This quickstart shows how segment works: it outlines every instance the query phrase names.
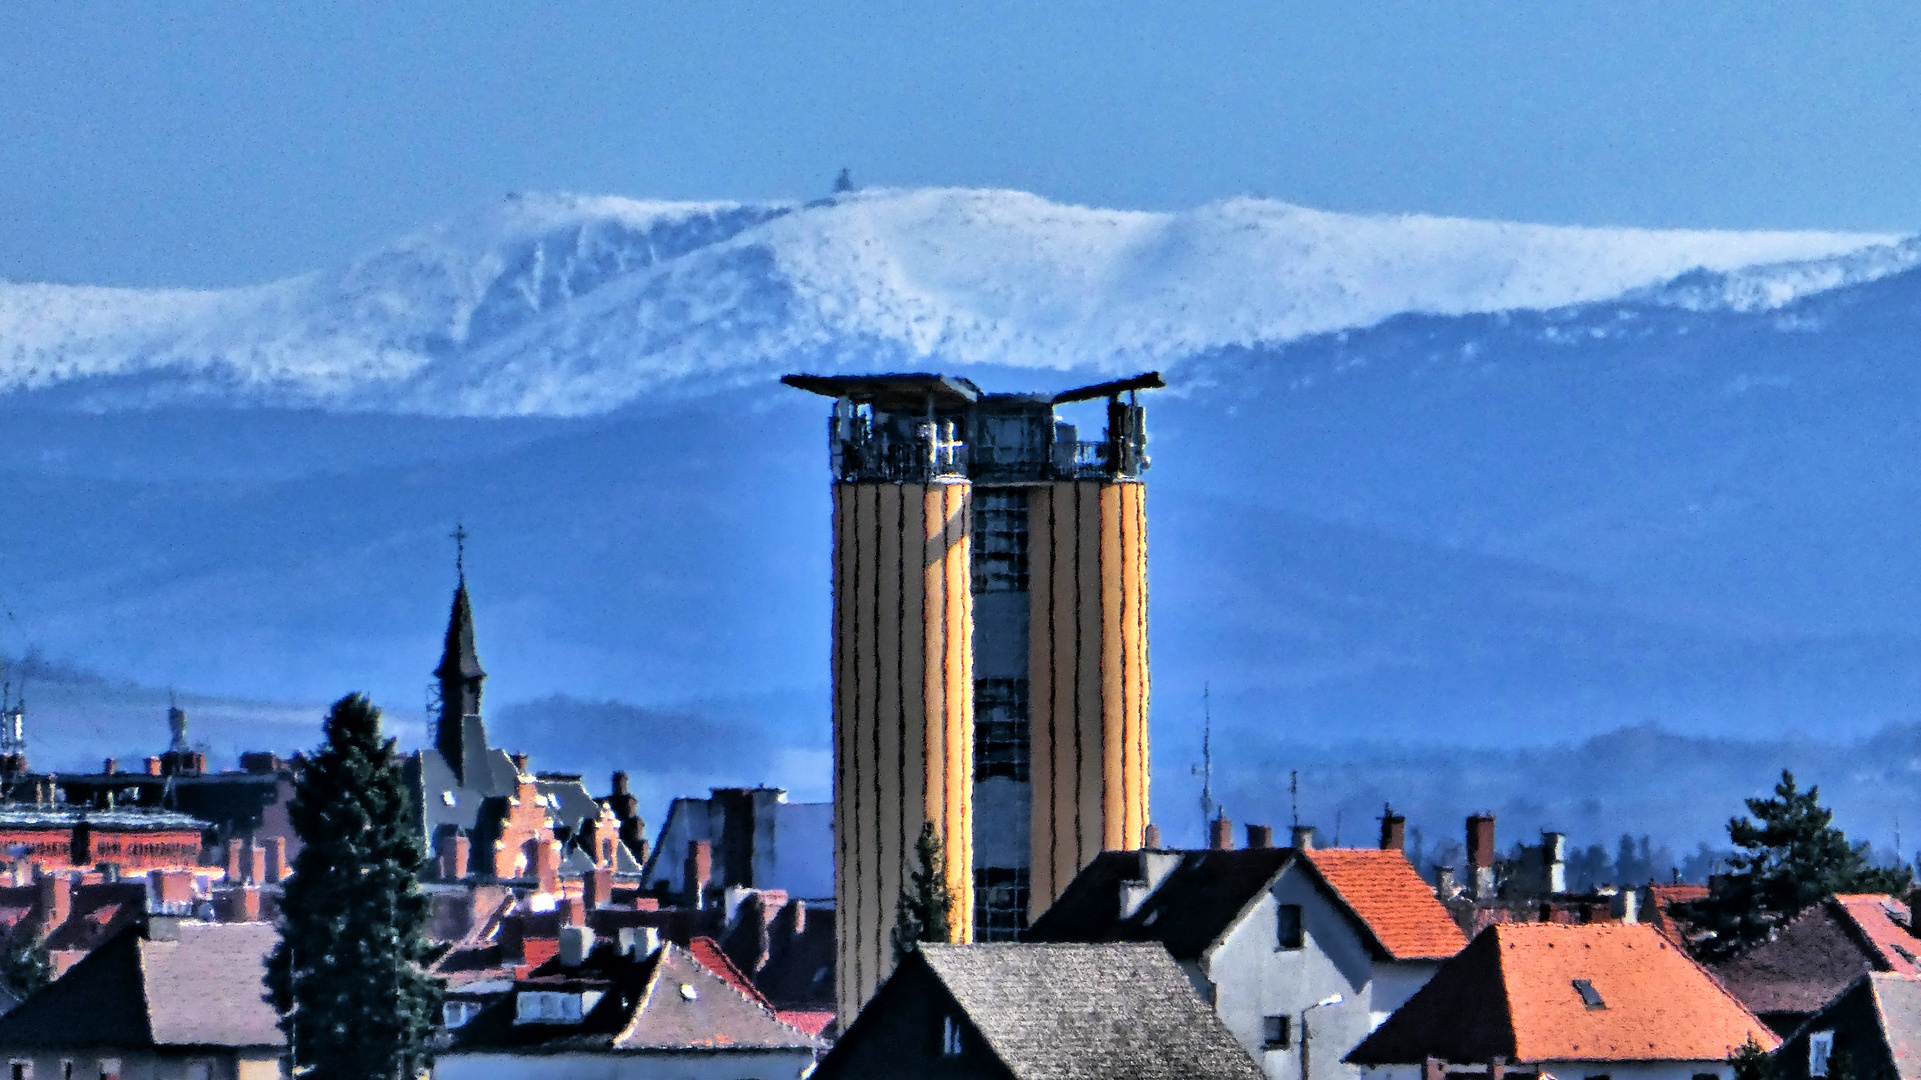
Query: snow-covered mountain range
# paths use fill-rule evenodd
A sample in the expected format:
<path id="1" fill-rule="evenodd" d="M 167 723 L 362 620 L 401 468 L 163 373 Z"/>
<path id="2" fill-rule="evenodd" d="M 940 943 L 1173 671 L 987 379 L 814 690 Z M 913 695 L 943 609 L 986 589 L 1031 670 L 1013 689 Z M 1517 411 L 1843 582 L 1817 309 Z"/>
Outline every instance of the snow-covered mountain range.
<path id="1" fill-rule="evenodd" d="M 199 401 L 473 416 L 592 415 L 650 394 L 721 386 L 780 366 L 1000 366 L 1097 371 L 1165 367 L 1216 349 L 1280 344 L 1318 333 L 1366 327 L 1398 314 L 1455 315 L 1561 307 L 1622 297 L 1698 310 L 1777 308 L 1809 293 L 1885 276 L 1916 264 L 1921 248 L 1892 236 L 1801 232 L 1726 232 L 1554 227 L 1427 217 L 1341 215 L 1256 199 L 1235 199 L 1176 214 L 1085 209 L 1013 191 L 875 190 L 807 204 L 668 203 L 567 195 L 519 195 L 416 234 L 341 269 L 224 292 L 0 284 L 0 391 L 62 391 L 93 409 Z"/>
<path id="2" fill-rule="evenodd" d="M 553 749 L 541 768 L 629 767 L 663 793 L 766 780 L 821 795 L 826 725 L 828 512 L 820 401 L 777 385 L 787 369 L 940 368 L 1001 390 L 1046 390 L 1153 366 L 1172 384 L 1149 398 L 1156 804 L 1190 804 L 1202 688 L 1210 685 L 1221 784 L 1239 817 L 1279 817 L 1274 774 L 1298 764 L 1350 816 L 1441 768 L 1462 772 L 1430 784 L 1430 835 L 1453 835 L 1461 813 L 1493 807 L 1510 830 L 1557 824 L 1586 842 L 1686 818 L 1650 792 L 1715 788 L 1691 822 L 1724 818 L 1741 776 L 1762 791 L 1781 747 L 1849 775 L 1859 814 L 1878 815 L 1921 774 L 1909 747 L 1921 697 L 1921 241 L 1892 235 L 1579 228 L 1336 214 L 1242 198 L 1175 215 L 1084 209 L 1009 191 L 870 191 L 807 204 L 668 204 L 599 197 L 521 195 L 421 232 L 336 270 L 228 291 L 102 289 L 0 281 L 0 654 L 32 649 L 105 677 L 67 700 L 45 764 L 132 752 L 141 734 L 93 723 L 123 678 L 141 685 L 109 720 L 132 723 L 172 686 L 201 696 L 226 739 L 287 739 L 294 718 L 349 689 L 370 689 L 404 731 L 417 731 L 451 586 L 449 529 L 464 520 L 491 706 L 508 732 Z M 1754 737 L 1776 739 L 1706 778 L 1678 757 L 1656 784 L 1642 759 Z M 1582 760 L 1582 788 L 1549 796 L 1508 774 Z M 685 734 L 754 751 L 706 756 L 707 774 L 683 773 Z M 1684 741 L 1593 738 L 1654 724 Z M 1633 744 L 1616 771 L 1586 757 Z M 1415 746 L 1398 774 L 1381 757 Z"/>

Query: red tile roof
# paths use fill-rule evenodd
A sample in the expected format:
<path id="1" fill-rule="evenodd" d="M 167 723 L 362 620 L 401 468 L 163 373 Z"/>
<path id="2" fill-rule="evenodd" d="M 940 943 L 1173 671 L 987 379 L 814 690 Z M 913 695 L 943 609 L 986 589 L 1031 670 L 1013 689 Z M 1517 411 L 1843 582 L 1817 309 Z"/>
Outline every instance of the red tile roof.
<path id="1" fill-rule="evenodd" d="M 1433 979 L 1350 1054 L 1348 1060 L 1362 1065 L 1410 1064 L 1432 1056 L 1455 1061 L 1484 1061 L 1499 1053 L 1518 1063 L 1569 1061 L 1719 1061 L 1750 1038 L 1772 1050 L 1780 1040 L 1680 949 L 1646 925 L 1508 924 L 1491 927 L 1439 970 Z M 1588 1005 L 1576 980 L 1588 984 L 1600 1004 Z"/>
<path id="2" fill-rule="evenodd" d="M 1303 850 L 1302 855 L 1390 957 L 1398 960 L 1452 957 L 1468 944 L 1465 935 L 1401 851 L 1392 850 L 1331 848 Z"/>
<path id="3" fill-rule="evenodd" d="M 1871 947 L 1885 966 L 1884 970 L 1906 975 L 1921 974 L 1921 963 L 1917 963 L 1917 954 L 1921 954 L 1921 942 L 1909 933 L 1907 924 L 1909 915 L 1905 905 L 1887 894 L 1838 894 L 1833 899 L 1834 904 Z"/>
<path id="4" fill-rule="evenodd" d="M 687 949 L 700 964 L 727 982 L 745 996 L 772 1012 L 773 1007 L 761 992 L 726 955 L 718 943 L 710 937 L 700 936 L 690 939 Z"/>
<path id="5" fill-rule="evenodd" d="M 778 1010 L 775 1015 L 781 1022 L 819 1038 L 835 1018 L 835 1012 L 830 1010 Z"/>

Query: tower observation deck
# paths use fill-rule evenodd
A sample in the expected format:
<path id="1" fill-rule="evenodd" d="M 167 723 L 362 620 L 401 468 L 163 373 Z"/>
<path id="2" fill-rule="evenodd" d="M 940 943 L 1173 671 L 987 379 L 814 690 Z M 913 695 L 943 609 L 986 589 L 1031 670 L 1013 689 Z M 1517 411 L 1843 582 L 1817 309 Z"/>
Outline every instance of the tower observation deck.
<path id="1" fill-rule="evenodd" d="M 1157 372 L 1056 394 L 987 394 L 964 378 L 931 374 L 785 377 L 785 384 L 835 399 L 828 424 L 834 512 L 833 588 L 836 916 L 840 1015 L 852 1016 L 890 970 L 893 916 L 923 823 L 932 822 L 944 849 L 957 940 L 1013 940 L 1098 851 L 1140 847 L 1148 818 L 1148 696 L 1144 475 L 1149 465 L 1139 392 L 1164 386 Z M 1106 424 L 1098 439 L 1085 440 L 1058 407 L 1104 400 Z"/>

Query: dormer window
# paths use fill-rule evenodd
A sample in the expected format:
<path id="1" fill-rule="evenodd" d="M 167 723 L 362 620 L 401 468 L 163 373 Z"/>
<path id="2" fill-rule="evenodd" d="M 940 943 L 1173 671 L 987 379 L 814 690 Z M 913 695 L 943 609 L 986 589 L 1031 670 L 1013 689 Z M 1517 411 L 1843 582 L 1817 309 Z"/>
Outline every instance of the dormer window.
<path id="1" fill-rule="evenodd" d="M 601 991 L 521 991 L 516 996 L 516 1024 L 579 1024 L 584 1016 L 598 1003 L 602 996 Z"/>
<path id="2" fill-rule="evenodd" d="M 1605 1002 L 1589 980 L 1581 979 L 1572 980 L 1572 985 L 1581 998 L 1586 1008 L 1593 1010 L 1606 1008 Z"/>

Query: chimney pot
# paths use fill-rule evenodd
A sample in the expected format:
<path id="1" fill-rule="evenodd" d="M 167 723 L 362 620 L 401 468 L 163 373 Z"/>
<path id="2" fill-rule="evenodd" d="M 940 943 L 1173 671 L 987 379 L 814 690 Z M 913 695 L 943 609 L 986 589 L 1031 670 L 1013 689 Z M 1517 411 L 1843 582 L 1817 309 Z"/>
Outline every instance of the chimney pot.
<path id="1" fill-rule="evenodd" d="M 1143 848 L 1151 850 L 1159 850 L 1162 846 L 1161 833 L 1157 824 L 1150 823 L 1145 826 L 1143 837 Z"/>
<path id="2" fill-rule="evenodd" d="M 595 940 L 594 931 L 583 925 L 571 924 L 561 927 L 559 934 L 559 958 L 562 966 L 568 968 L 579 968 L 591 953 Z"/>
<path id="3" fill-rule="evenodd" d="M 234 838 L 228 840 L 226 845 L 224 870 L 228 883 L 237 885 L 242 882 L 244 875 L 243 851 L 245 842 L 240 839 Z"/>
<path id="4" fill-rule="evenodd" d="M 1250 849 L 1271 849 L 1273 845 L 1273 831 L 1271 825 L 1263 824 L 1249 824 L 1245 826 L 1247 839 L 1246 846 Z"/>
<path id="5" fill-rule="evenodd" d="M 1467 818 L 1467 858 L 1470 877 L 1468 885 L 1472 896 L 1477 900 L 1493 898 L 1495 891 L 1495 817 L 1491 814 L 1480 814 Z"/>
<path id="6" fill-rule="evenodd" d="M 148 775 L 157 776 L 162 775 L 162 765 L 161 758 L 157 756 L 150 756 L 145 759 L 146 771 Z"/>
<path id="7" fill-rule="evenodd" d="M 1211 824 L 1210 841 L 1209 846 L 1211 850 L 1232 850 L 1232 822 L 1223 816 L 1218 816 Z"/>
<path id="8" fill-rule="evenodd" d="M 684 871 L 688 907 L 698 909 L 704 906 L 704 898 L 712 876 L 712 847 L 710 842 L 705 840 L 690 841 Z"/>
<path id="9" fill-rule="evenodd" d="M 116 762 L 114 758 L 105 758 L 103 766 L 103 773 L 111 775 L 116 773 Z"/>
<path id="10" fill-rule="evenodd" d="M 1311 850 L 1314 845 L 1314 827 L 1309 825 L 1294 825 L 1291 831 L 1291 845 L 1298 850 Z"/>

